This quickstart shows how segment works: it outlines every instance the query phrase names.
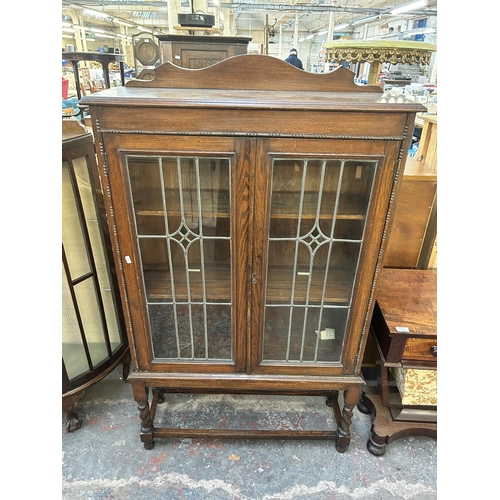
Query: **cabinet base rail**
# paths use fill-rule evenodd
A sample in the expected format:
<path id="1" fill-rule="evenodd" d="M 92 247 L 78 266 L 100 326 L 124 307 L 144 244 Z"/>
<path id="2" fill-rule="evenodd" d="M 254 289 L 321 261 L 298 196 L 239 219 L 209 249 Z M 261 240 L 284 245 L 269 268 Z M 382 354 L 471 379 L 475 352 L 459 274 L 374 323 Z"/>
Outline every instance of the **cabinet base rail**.
<path id="1" fill-rule="evenodd" d="M 345 405 L 342 412 L 338 403 L 339 391 L 335 390 L 320 394 L 326 396 L 326 404 L 332 408 L 335 424 L 338 428 L 334 430 L 323 430 L 257 429 L 227 429 L 155 427 L 154 422 L 158 405 L 165 401 L 164 396 L 165 392 L 178 392 L 174 390 L 162 388 L 153 388 L 153 396 L 150 406 L 147 398 L 148 388 L 145 388 L 146 399 L 138 400 L 138 407 L 140 412 L 141 424 L 140 438 L 145 448 L 149 450 L 154 448 L 156 438 L 244 439 L 285 439 L 300 440 L 304 439 L 319 440 L 336 440 L 336 450 L 342 453 L 346 450 L 350 442 L 350 433 L 349 429 L 354 405 Z M 347 390 L 345 395 L 349 395 Z"/>

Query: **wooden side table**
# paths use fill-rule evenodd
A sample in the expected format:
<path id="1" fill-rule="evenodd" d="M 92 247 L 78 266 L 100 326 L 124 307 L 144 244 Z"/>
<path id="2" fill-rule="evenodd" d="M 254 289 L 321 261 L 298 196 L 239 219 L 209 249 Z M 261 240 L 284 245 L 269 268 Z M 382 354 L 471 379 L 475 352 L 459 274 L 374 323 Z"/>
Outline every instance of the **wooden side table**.
<path id="1" fill-rule="evenodd" d="M 373 316 L 370 329 L 380 357 L 380 374 L 375 387 L 365 387 L 358 409 L 365 413 L 373 413 L 373 422 L 367 448 L 373 455 L 384 455 L 386 445 L 398 438 L 414 435 L 422 435 L 437 438 L 437 396 L 436 392 L 437 364 L 437 270 L 388 269 L 384 268 L 381 274 Z"/>

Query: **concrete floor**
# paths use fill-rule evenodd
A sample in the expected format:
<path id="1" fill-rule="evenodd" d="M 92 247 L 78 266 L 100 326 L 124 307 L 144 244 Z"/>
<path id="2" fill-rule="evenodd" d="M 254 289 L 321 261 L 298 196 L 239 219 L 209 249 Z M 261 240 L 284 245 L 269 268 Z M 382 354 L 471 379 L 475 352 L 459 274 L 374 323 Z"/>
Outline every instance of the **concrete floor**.
<path id="1" fill-rule="evenodd" d="M 107 377 L 88 389 L 75 408 L 82 424 L 80 429 L 68 434 L 65 427 L 66 415 L 62 417 L 62 498 L 85 500 L 221 499 L 248 500 L 364 500 L 432 500 L 437 498 L 437 440 L 421 436 L 403 438 L 390 443 L 381 458 L 367 452 L 366 443 L 370 433 L 371 417 L 355 409 L 351 429 L 351 445 L 344 454 L 338 453 L 333 441 L 282 440 L 157 439 L 153 450 L 146 450 L 139 439 L 139 416 L 130 385 L 122 379 L 120 366 Z M 332 410 L 325 405 L 324 398 L 312 397 L 246 396 L 213 395 L 209 396 L 166 395 L 166 404 L 158 406 L 157 419 L 171 419 L 168 424 L 179 425 L 190 422 L 197 426 L 244 424 L 284 428 L 329 428 L 333 425 Z M 172 413 L 166 413 L 167 404 Z"/>

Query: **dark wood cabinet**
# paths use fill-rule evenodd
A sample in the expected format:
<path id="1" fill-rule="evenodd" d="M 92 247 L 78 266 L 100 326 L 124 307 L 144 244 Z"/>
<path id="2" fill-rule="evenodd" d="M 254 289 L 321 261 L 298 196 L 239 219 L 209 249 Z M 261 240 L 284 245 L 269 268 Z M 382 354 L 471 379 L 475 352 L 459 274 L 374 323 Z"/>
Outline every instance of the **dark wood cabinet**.
<path id="1" fill-rule="evenodd" d="M 359 409 L 368 413 L 372 413 L 373 421 L 370 438 L 367 443 L 368 450 L 375 455 L 383 455 L 387 444 L 399 438 L 414 435 L 422 435 L 436 438 L 437 434 L 437 270 L 391 269 L 385 268 L 381 273 L 376 302 L 371 323 L 371 332 L 378 351 L 380 362 L 377 387 L 366 386 Z"/>
<path id="2" fill-rule="evenodd" d="M 160 42 L 161 63 L 170 62 L 178 66 L 191 69 L 201 69 L 233 56 L 246 54 L 248 49 L 248 43 L 253 39 L 246 37 L 214 36 L 178 35 L 167 34 L 156 36 Z"/>
<path id="3" fill-rule="evenodd" d="M 82 99 L 90 108 L 100 159 L 100 170 L 117 261 L 132 357 L 130 379 L 141 416 L 141 438 L 146 448 L 154 446 L 154 438 L 175 436 L 336 438 L 338 451 L 345 451 L 350 441 L 349 426 L 364 382 L 360 370 L 375 297 L 376 286 L 399 189 L 399 181 L 419 104 L 386 98 L 377 86 L 356 86 L 351 72 L 343 67 L 331 74 L 305 73 L 275 58 L 259 55 L 241 55 L 194 73 L 167 63 L 157 67 L 154 81 L 131 81 L 125 87 L 107 90 Z M 335 431 L 234 431 L 160 428 L 153 426 L 156 406 L 166 392 L 215 393 L 310 394 L 326 396 L 339 426 Z M 342 411 L 336 397 L 344 390 Z M 154 389 L 151 404 L 148 389 Z"/>

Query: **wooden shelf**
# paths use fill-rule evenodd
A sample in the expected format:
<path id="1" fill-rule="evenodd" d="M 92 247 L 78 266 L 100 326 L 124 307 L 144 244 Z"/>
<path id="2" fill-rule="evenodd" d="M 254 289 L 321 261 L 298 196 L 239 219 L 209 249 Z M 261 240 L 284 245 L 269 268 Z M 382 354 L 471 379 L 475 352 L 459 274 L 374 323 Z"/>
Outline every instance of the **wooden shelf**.
<path id="1" fill-rule="evenodd" d="M 271 219 L 298 219 L 300 195 L 299 193 L 273 193 Z M 342 220 L 363 220 L 365 215 L 363 208 L 357 200 L 341 200 L 337 214 L 337 219 Z M 224 197 L 217 201 L 215 210 L 202 205 L 201 213 L 202 217 L 230 218 L 230 204 L 228 199 Z M 317 194 L 312 194 L 306 193 L 303 198 L 301 219 L 310 220 L 315 220 L 317 208 Z M 322 213 L 317 217 L 321 220 L 331 220 L 335 209 L 335 199 L 333 195 L 327 200 L 323 199 L 321 206 Z M 179 200 L 167 202 L 167 211 L 169 216 L 181 216 L 181 210 Z M 137 210 L 136 214 L 139 216 L 163 217 L 164 213 L 163 210 Z M 185 217 L 198 218 L 198 210 L 186 210 L 185 208 L 184 213 Z"/>
<path id="2" fill-rule="evenodd" d="M 230 270 L 228 265 L 215 265 L 205 267 L 205 281 L 210 302 L 222 302 L 229 303 L 231 299 L 231 283 L 229 278 Z M 266 294 L 266 302 L 271 304 L 290 303 L 292 277 L 290 268 L 284 269 L 269 269 Z M 338 271 L 330 271 L 324 299 L 325 304 L 347 304 L 350 299 L 353 282 L 353 275 L 349 272 L 344 270 Z M 148 302 L 168 302 L 172 300 L 171 275 L 167 270 L 156 271 L 151 270 L 144 272 Z M 188 292 L 185 268 L 180 267 L 174 268 L 176 301 L 188 301 Z M 309 276 L 298 274 L 296 278 L 294 304 L 305 303 Z M 313 278 L 310 288 L 309 304 L 320 304 L 324 283 L 319 274 Z M 195 269 L 190 285 L 191 300 L 201 301 L 203 297 L 201 286 L 201 273 Z"/>
<path id="3" fill-rule="evenodd" d="M 294 193 L 274 192 L 272 200 L 272 209 L 271 218 L 286 218 L 297 219 L 300 203 L 300 193 Z M 359 202 L 355 200 L 347 200 L 341 202 L 337 214 L 337 219 L 363 220 L 364 216 L 364 211 Z M 318 193 L 305 193 L 303 197 L 301 219 L 315 219 L 317 209 Z M 319 214 L 319 220 L 331 220 L 334 212 L 335 204 L 335 195 L 332 194 L 327 200 L 324 196 L 321 205 L 322 213 Z M 290 210 L 293 209 L 293 214 Z"/>

